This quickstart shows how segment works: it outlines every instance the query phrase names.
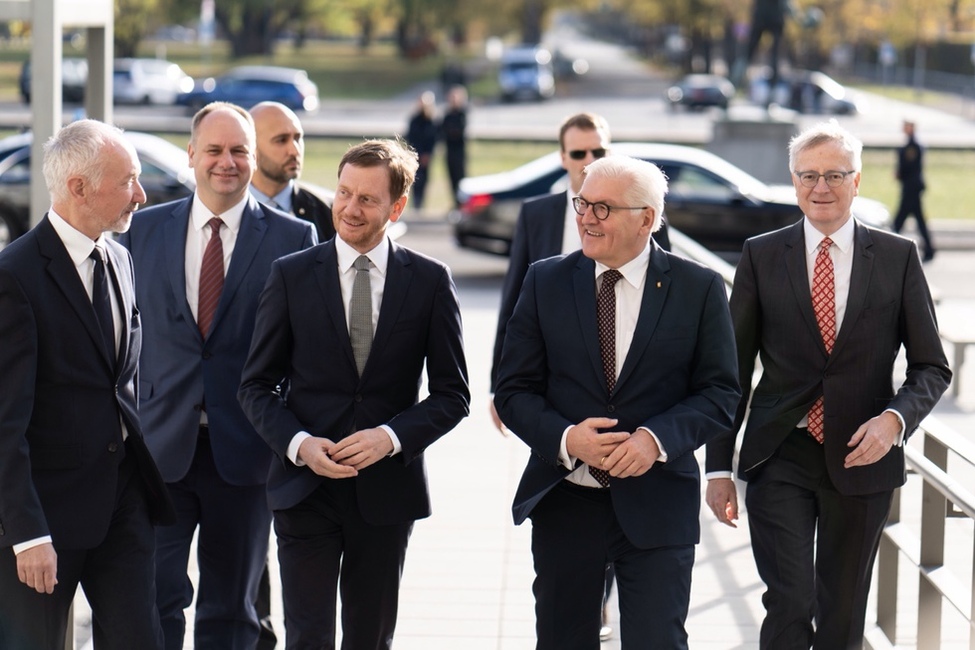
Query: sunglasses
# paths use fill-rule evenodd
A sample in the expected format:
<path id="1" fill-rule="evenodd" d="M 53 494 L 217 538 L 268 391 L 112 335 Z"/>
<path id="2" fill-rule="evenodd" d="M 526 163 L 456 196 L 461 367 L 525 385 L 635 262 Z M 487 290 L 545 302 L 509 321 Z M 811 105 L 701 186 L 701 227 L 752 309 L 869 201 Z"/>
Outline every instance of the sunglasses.
<path id="1" fill-rule="evenodd" d="M 607 154 L 607 148 L 595 148 L 597 149 L 585 150 L 572 150 L 567 152 L 569 157 L 574 160 L 581 160 L 585 159 L 586 155 L 591 152 L 595 160 L 605 157 Z"/>

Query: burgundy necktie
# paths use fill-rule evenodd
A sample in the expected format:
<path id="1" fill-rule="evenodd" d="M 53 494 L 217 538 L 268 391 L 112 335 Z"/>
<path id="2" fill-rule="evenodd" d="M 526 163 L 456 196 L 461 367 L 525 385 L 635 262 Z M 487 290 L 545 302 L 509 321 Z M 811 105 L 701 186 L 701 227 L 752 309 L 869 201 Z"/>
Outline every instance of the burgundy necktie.
<path id="1" fill-rule="evenodd" d="M 609 269 L 602 274 L 602 283 L 597 296 L 597 309 L 598 331 L 603 368 L 607 385 L 608 393 L 612 394 L 616 381 L 616 298 L 615 285 L 622 278 L 622 274 L 617 270 Z M 589 473 L 604 487 L 608 487 L 610 475 L 607 471 L 589 465 Z"/>
<path id="2" fill-rule="evenodd" d="M 834 276 L 833 264 L 829 251 L 832 241 L 827 237 L 822 240 L 820 245 L 814 268 L 812 292 L 812 300 L 815 314 L 827 353 L 831 354 L 836 336 L 836 322 Z M 823 443 L 824 431 L 824 400 L 821 395 L 812 406 L 807 416 L 809 434 L 819 442 Z"/>
<path id="3" fill-rule="evenodd" d="M 205 339 L 210 330 L 224 284 L 224 271 L 223 248 L 220 236 L 220 228 L 223 223 L 218 217 L 213 217 L 207 224 L 211 229 L 211 235 L 203 255 L 199 284 L 198 325 L 202 335 Z"/>

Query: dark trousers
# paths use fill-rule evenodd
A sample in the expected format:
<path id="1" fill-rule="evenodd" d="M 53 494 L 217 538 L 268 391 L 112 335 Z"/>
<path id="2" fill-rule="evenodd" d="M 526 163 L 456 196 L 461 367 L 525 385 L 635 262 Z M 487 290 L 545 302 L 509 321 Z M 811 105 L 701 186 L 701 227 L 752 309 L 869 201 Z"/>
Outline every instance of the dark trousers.
<path id="1" fill-rule="evenodd" d="M 266 501 L 265 485 L 233 486 L 220 478 L 214 463 L 208 439 L 201 435 L 191 468 L 182 480 L 169 485 L 178 518 L 176 525 L 159 528 L 157 532 L 157 600 L 167 650 L 181 650 L 184 644 L 185 624 L 184 610 L 192 603 L 193 589 L 187 570 L 192 539 L 198 527 L 197 552 L 199 579 L 194 630 L 194 649 L 199 650 L 254 650 L 258 641 L 259 625 L 255 606 L 259 581 L 267 559 L 271 516 Z"/>
<path id="2" fill-rule="evenodd" d="M 914 215 L 918 231 L 923 241 L 923 254 L 926 259 L 930 259 L 934 253 L 933 243 L 923 214 L 921 202 L 921 190 L 904 187 L 901 194 L 901 201 L 893 223 L 893 229 L 895 233 L 900 233 L 904 226 L 907 218 Z"/>
<path id="3" fill-rule="evenodd" d="M 822 447 L 803 429 L 796 429 L 786 439 L 775 455 L 747 486 L 746 504 L 753 551 L 759 573 L 768 588 L 762 599 L 767 612 L 760 634 L 760 647 L 764 650 L 846 650 L 862 648 L 866 607 L 872 570 L 882 530 L 889 514 L 892 492 L 847 497 L 837 492 L 828 475 Z"/>
<path id="4" fill-rule="evenodd" d="M 623 649 L 647 649 L 678 650 L 687 648 L 687 635 L 684 625 L 688 612 L 694 545 L 641 549 L 632 545 L 621 530 L 612 505 L 610 489 L 589 489 L 563 481 L 546 495 L 532 513 L 532 550 L 536 576 L 533 586 L 536 616 L 537 650 L 597 650 L 600 645 L 601 610 L 608 562 L 615 566 L 620 609 L 620 635 Z"/>
<path id="5" fill-rule="evenodd" d="M 63 650 L 69 622 L 68 615 L 78 584 L 82 586 L 92 611 L 92 631 L 94 646 L 100 650 L 121 650 L 162 648 L 162 637 L 154 597 L 155 592 L 153 555 L 154 537 L 142 481 L 135 472 L 135 459 L 129 453 L 120 465 L 115 512 L 107 535 L 99 545 L 91 549 L 61 548 L 71 540 L 56 542 L 58 584 L 51 595 L 41 594 L 18 581 L 15 556 L 10 548 L 0 549 L 0 647 L 4 650 Z"/>
<path id="6" fill-rule="evenodd" d="M 285 616 L 286 646 L 287 650 L 331 650 L 335 648 L 336 624 L 336 591 L 340 591 L 342 606 L 342 650 L 387 650 L 391 647 L 397 616 L 400 581 L 413 522 L 391 525 L 372 525 L 363 520 L 357 505 L 354 479 L 326 480 L 298 506 L 274 512 L 274 523 L 277 536 Z"/>

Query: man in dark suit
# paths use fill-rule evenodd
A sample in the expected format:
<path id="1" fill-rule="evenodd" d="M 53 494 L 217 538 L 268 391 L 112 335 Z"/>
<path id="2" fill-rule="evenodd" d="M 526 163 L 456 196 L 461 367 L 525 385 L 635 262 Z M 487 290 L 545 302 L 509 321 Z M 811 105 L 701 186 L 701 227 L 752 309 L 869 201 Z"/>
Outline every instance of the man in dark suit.
<path id="1" fill-rule="evenodd" d="M 292 110 L 280 103 L 268 101 L 259 103 L 249 110 L 255 122 L 256 138 L 256 164 L 250 189 L 258 201 L 315 224 L 319 241 L 323 242 L 334 236 L 331 208 L 320 198 L 297 183 L 302 170 L 304 151 L 304 135 L 302 126 L 298 118 Z"/>
<path id="2" fill-rule="evenodd" d="M 650 237 L 662 214 L 666 180 L 656 165 L 626 157 L 611 156 L 589 164 L 581 191 L 574 201 L 582 251 L 532 264 L 506 333 L 495 398 L 500 417 L 533 451 L 514 499 L 513 513 L 516 525 L 531 517 L 538 650 L 598 649 L 605 566 L 614 563 L 620 590 L 622 647 L 687 648 L 686 619 L 695 546 L 699 538 L 700 485 L 695 450 L 731 423 L 738 397 L 734 343 L 724 284 L 715 272 L 662 250 Z"/>
<path id="3" fill-rule="evenodd" d="M 81 120 L 62 129 L 45 144 L 44 173 L 53 204 L 43 221 L 0 253 L 0 459 L 0 647 L 9 650 L 62 650 L 70 621 L 67 613 L 80 583 L 92 608 L 94 647 L 125 648 L 160 648 L 163 640 L 154 603 L 153 522 L 169 523 L 174 515 L 163 482 L 145 445 L 137 411 L 136 374 L 142 339 L 139 313 L 135 306 L 132 265 L 127 251 L 102 233 L 126 231 L 137 207 L 147 199 L 138 179 L 142 169 L 135 151 L 116 128 L 91 120 Z"/>
<path id="4" fill-rule="evenodd" d="M 762 599 L 767 611 L 760 635 L 760 648 L 773 650 L 835 650 L 861 648 L 871 571 L 894 489 L 905 481 L 903 443 L 935 405 L 951 379 L 935 320 L 934 308 L 914 243 L 906 239 L 861 225 L 850 211 L 860 183 L 862 143 L 834 123 L 815 125 L 791 140 L 789 155 L 796 195 L 806 217 L 795 225 L 746 241 L 730 299 L 737 341 L 740 382 L 744 390 L 733 428 L 707 445 L 707 502 L 718 520 L 733 527 L 738 515 L 737 494 L 731 475 L 736 438 L 751 396 L 751 409 L 739 452 L 738 475 L 748 482 L 746 504 L 756 565 L 768 589 Z M 902 345 L 906 350 L 907 377 L 895 393 L 892 386 L 893 364 Z M 763 371 L 758 385 L 751 391 L 756 354 L 761 356 Z"/>
<path id="5" fill-rule="evenodd" d="M 899 233 L 903 228 L 908 216 L 913 215 L 924 245 L 923 261 L 929 261 L 933 259 L 935 251 L 922 209 L 922 194 L 926 187 L 923 174 L 923 149 L 914 137 L 915 125 L 912 121 L 903 121 L 903 131 L 907 138 L 907 142 L 897 150 L 897 160 L 896 177 L 901 185 L 901 195 L 898 210 L 893 223 L 894 232 Z"/>
<path id="6" fill-rule="evenodd" d="M 188 151 L 198 186 L 194 196 L 145 210 L 120 241 L 131 250 L 136 272 L 136 292 L 147 344 L 140 365 L 140 407 L 149 446 L 177 504 L 178 525 L 157 532 L 158 604 L 168 650 L 182 649 L 185 629 L 184 609 L 191 604 L 193 589 L 186 570 L 192 538 L 199 527 L 197 558 L 200 572 L 194 632 L 196 648 L 254 649 L 260 631 L 254 604 L 268 549 L 271 517 L 264 491 L 272 455 L 242 411 L 235 397 L 253 329 L 258 298 L 274 259 L 317 243 L 312 225 L 259 204 L 248 192 L 254 161 L 255 134 L 251 115 L 236 105 L 213 102 L 194 115 Z"/>
<path id="7" fill-rule="evenodd" d="M 269 475 L 268 496 L 274 515 L 282 580 L 288 648 L 334 648 L 335 640 L 336 588 L 342 589 L 342 649 L 390 649 L 396 621 L 399 584 L 413 521 L 431 514 L 423 451 L 468 415 L 469 393 L 458 302 L 449 271 L 444 265 L 393 243 L 386 235 L 387 224 L 401 216 L 417 165 L 416 155 L 395 141 L 366 141 L 349 149 L 341 161 L 333 216 L 338 236 L 323 245 L 276 261 L 261 297 L 254 337 L 238 395 L 246 413 L 278 457 Z M 428 395 L 420 401 L 418 391 L 425 365 Z"/>

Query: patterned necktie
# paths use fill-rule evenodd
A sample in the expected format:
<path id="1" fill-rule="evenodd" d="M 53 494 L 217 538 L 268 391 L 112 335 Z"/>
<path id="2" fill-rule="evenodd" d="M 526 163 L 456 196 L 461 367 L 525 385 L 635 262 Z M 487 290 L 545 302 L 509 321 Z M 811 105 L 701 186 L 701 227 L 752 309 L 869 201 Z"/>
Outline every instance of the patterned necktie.
<path id="1" fill-rule="evenodd" d="M 111 358 L 116 362 L 117 358 L 113 312 L 111 303 L 104 251 L 96 245 L 89 257 L 94 261 L 92 303 L 102 336 L 103 345 Z"/>
<path id="2" fill-rule="evenodd" d="M 222 241 L 220 235 L 220 227 L 224 224 L 218 217 L 214 217 L 207 222 L 211 229 L 211 235 L 203 255 L 199 283 L 198 324 L 201 334 L 205 339 L 209 332 L 217 309 L 224 284 L 224 259 Z"/>
<path id="3" fill-rule="evenodd" d="M 812 294 L 813 307 L 827 353 L 831 354 L 836 336 L 836 323 L 834 273 L 833 263 L 829 251 L 833 242 L 827 237 L 822 240 L 820 245 L 814 268 Z M 813 405 L 808 414 L 808 431 L 810 435 L 822 444 L 824 436 L 824 400 L 821 395 Z"/>
<path id="4" fill-rule="evenodd" d="M 598 331 L 603 368 L 607 385 L 608 393 L 612 394 L 616 381 L 616 298 L 615 285 L 623 277 L 619 271 L 611 269 L 602 273 L 602 283 L 597 298 L 597 311 Z M 589 472 L 604 488 L 609 486 L 609 473 L 589 465 Z"/>
<path id="5" fill-rule="evenodd" d="M 369 269 L 370 265 L 369 258 L 361 254 L 355 261 L 353 266 L 356 271 L 349 307 L 349 332 L 358 374 L 361 376 L 367 361 L 373 340 L 372 317 L 371 288 Z"/>

